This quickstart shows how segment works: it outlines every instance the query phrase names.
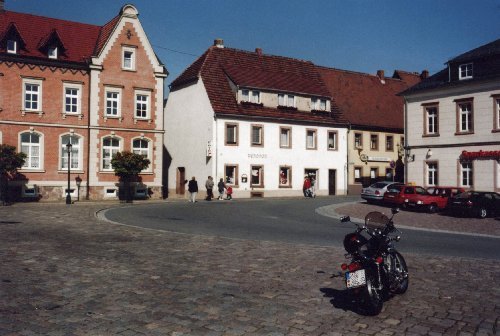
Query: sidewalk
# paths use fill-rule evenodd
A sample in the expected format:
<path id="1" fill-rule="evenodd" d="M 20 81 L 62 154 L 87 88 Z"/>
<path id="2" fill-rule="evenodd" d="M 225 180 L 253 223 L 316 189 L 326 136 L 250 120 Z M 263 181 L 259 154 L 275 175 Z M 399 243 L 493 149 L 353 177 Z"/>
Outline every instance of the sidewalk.
<path id="1" fill-rule="evenodd" d="M 383 312 L 378 317 L 367 317 L 359 314 L 347 296 L 339 265 L 345 261 L 344 251 L 338 248 L 210 237 L 145 230 L 98 221 L 93 214 L 104 207 L 102 204 L 81 204 L 70 206 L 59 204 L 18 205 L 0 208 L 0 335 L 106 335 L 145 335 L 149 336 L 172 335 L 309 335 L 492 335 L 500 330 L 500 292 L 498 286 L 500 267 L 498 261 L 411 255 L 405 255 L 410 271 L 410 288 L 405 295 L 394 297 L 385 304 Z"/>

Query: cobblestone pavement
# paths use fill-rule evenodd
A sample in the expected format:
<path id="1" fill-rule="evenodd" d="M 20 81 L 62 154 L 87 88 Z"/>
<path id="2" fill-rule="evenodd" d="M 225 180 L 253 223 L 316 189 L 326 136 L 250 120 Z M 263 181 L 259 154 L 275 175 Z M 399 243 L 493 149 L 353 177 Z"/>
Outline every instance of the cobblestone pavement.
<path id="1" fill-rule="evenodd" d="M 321 247 L 198 236 L 139 229 L 98 221 L 93 214 L 105 206 L 81 203 L 70 206 L 55 204 L 16 205 L 0 208 L 0 335 L 322 335 L 493 335 L 499 332 L 500 292 L 498 285 L 500 266 L 497 261 L 410 255 L 405 255 L 410 269 L 410 288 L 406 294 L 389 299 L 379 317 L 362 316 L 345 294 L 343 279 L 338 275 L 339 265 L 345 260 L 341 249 L 334 247 Z"/>

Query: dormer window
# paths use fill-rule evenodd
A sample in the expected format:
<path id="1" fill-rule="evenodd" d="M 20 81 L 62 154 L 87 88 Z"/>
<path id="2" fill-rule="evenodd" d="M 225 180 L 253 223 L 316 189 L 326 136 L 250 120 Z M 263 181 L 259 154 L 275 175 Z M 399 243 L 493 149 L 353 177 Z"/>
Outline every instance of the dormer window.
<path id="1" fill-rule="evenodd" d="M 294 95 L 286 94 L 278 94 L 278 105 L 281 106 L 291 107 L 295 107 L 295 97 Z"/>
<path id="2" fill-rule="evenodd" d="M 243 91 L 242 89 L 242 102 L 249 102 L 259 104 L 260 102 L 260 93 L 259 91 L 253 90 L 244 89 Z"/>
<path id="3" fill-rule="evenodd" d="M 311 98 L 311 108 L 312 110 L 316 110 L 325 111 L 327 107 L 327 104 L 326 99 L 315 98 Z"/>
<path id="4" fill-rule="evenodd" d="M 13 40 L 7 40 L 7 53 L 17 54 L 17 41 Z"/>
<path id="5" fill-rule="evenodd" d="M 459 66 L 459 78 L 460 80 L 469 79 L 473 78 L 473 64 L 471 63 L 467 63 L 469 64 L 463 64 Z"/>
<path id="6" fill-rule="evenodd" d="M 58 55 L 58 52 L 57 47 L 49 47 L 47 52 L 48 54 L 48 58 L 53 59 L 57 59 Z"/>
<path id="7" fill-rule="evenodd" d="M 136 64 L 135 57 L 136 59 L 135 53 L 135 49 L 137 48 L 129 47 L 123 47 L 122 54 L 122 68 L 125 70 L 130 70 L 134 71 L 136 68 Z"/>

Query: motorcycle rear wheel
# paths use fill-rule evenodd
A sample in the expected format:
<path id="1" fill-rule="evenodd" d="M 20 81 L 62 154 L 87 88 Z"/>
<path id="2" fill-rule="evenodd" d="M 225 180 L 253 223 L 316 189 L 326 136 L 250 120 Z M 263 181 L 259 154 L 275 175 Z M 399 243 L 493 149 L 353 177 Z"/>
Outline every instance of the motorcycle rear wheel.
<path id="1" fill-rule="evenodd" d="M 394 268 L 392 271 L 397 273 L 400 276 L 404 276 L 403 279 L 393 291 L 393 293 L 398 294 L 403 294 L 407 291 L 409 284 L 409 278 L 407 265 L 405 260 L 403 256 L 399 252 L 395 251 L 394 253 L 390 255 L 391 260 L 391 264 L 392 264 Z"/>
<path id="2" fill-rule="evenodd" d="M 374 279 L 373 275 L 368 275 L 366 280 L 365 295 L 364 304 L 367 315 L 373 316 L 378 315 L 381 311 L 383 307 L 384 298 L 383 291 L 376 288 L 376 283 Z"/>

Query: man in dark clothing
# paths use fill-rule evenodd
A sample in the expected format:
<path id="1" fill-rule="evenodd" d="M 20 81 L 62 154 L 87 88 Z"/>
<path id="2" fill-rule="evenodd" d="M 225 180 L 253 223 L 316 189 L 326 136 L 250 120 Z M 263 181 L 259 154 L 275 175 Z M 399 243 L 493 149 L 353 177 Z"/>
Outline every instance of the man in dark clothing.
<path id="1" fill-rule="evenodd" d="M 205 184 L 207 191 L 207 195 L 206 200 L 210 202 L 213 197 L 213 192 L 214 182 L 212 177 L 210 176 L 208 176 L 208 178 Z"/>
<path id="2" fill-rule="evenodd" d="M 195 201 L 196 203 L 196 195 L 198 191 L 198 185 L 196 180 L 194 176 L 193 176 L 191 180 L 189 181 L 188 186 L 188 190 L 190 194 L 190 199 L 189 201 L 194 203 Z"/>

